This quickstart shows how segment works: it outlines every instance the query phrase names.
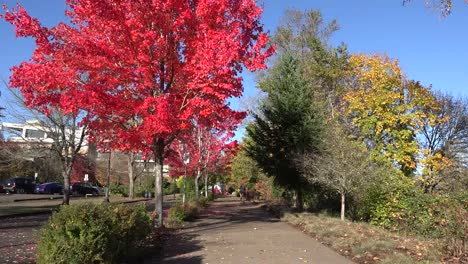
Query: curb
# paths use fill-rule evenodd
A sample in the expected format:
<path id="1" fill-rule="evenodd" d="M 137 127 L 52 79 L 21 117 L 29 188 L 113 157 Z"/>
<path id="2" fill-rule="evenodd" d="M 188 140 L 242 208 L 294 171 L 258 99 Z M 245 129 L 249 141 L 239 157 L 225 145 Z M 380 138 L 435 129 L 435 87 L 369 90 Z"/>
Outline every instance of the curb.
<path id="1" fill-rule="evenodd" d="M 149 198 L 144 198 L 146 199 L 133 200 L 129 200 L 117 202 L 113 202 L 116 204 L 128 204 L 142 202 L 150 201 L 153 199 Z"/>
<path id="2" fill-rule="evenodd" d="M 46 200 L 63 199 L 63 197 L 62 196 L 59 196 L 55 197 L 39 198 L 28 198 L 18 199 L 14 199 L 13 202 L 31 201 L 35 201 Z"/>
<path id="3" fill-rule="evenodd" d="M 63 195 L 58 195 L 56 196 L 47 197 L 31 198 L 20 198 L 12 200 L 14 202 L 32 201 L 51 200 L 59 199 L 63 199 Z M 86 196 L 78 195 L 70 195 L 70 198 L 75 197 L 84 197 Z M 1 203 L 7 203 L 8 201 L 4 202 Z M 100 196 L 102 195 L 98 195 L 96 197 Z"/>

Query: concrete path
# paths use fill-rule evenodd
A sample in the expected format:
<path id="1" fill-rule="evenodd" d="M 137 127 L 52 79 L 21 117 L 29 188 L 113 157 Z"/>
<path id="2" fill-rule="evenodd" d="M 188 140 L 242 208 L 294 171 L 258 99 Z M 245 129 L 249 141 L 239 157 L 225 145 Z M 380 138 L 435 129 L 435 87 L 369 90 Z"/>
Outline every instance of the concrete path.
<path id="1" fill-rule="evenodd" d="M 352 262 L 319 243 L 309 236 L 269 215 L 260 206 L 248 203 L 242 206 L 236 198 L 218 200 L 210 206 L 202 215 L 201 219 L 184 229 L 180 230 L 174 238 L 166 242 L 162 255 L 145 263 L 176 263 L 180 264 L 187 263 L 193 264 L 202 263 L 206 264 L 225 263 L 283 263 L 287 264 L 298 263 L 324 263 L 343 264 Z"/>

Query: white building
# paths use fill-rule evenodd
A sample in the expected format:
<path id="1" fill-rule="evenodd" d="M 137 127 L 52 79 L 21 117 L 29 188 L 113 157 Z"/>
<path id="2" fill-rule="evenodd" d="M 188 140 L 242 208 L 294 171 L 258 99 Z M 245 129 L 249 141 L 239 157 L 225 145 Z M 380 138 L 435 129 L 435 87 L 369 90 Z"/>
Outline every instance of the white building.
<path id="1" fill-rule="evenodd" d="M 6 141 L 8 142 L 36 144 L 44 144 L 46 147 L 54 142 L 53 133 L 59 133 L 59 131 L 54 131 L 54 129 L 46 127 L 38 120 L 31 120 L 24 123 L 11 123 L 5 122 L 0 125 L 0 129 L 4 136 Z M 87 136 L 85 136 L 80 153 L 88 153 L 88 143 Z M 80 127 L 76 131 L 76 135 L 75 142 L 78 144 L 83 131 Z"/>

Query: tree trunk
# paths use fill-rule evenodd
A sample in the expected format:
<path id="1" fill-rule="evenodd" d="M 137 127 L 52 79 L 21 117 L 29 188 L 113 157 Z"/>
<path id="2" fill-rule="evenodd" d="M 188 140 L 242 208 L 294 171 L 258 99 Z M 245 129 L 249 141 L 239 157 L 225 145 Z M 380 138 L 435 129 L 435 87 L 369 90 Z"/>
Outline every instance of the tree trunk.
<path id="1" fill-rule="evenodd" d="M 297 202 L 296 206 L 297 210 L 302 211 L 303 211 L 303 195 L 301 186 L 298 186 L 296 192 L 296 202 Z"/>
<path id="2" fill-rule="evenodd" d="M 341 220 L 344 221 L 345 219 L 345 194 L 343 191 L 341 194 Z"/>
<path id="3" fill-rule="evenodd" d="M 199 197 L 199 179 L 201 176 L 201 170 L 199 169 L 197 169 L 197 174 L 195 178 L 195 197 L 198 201 Z"/>
<path id="4" fill-rule="evenodd" d="M 132 152 L 128 154 L 128 168 L 129 186 L 129 199 L 134 199 L 134 172 L 133 168 L 134 158 L 134 153 Z"/>
<path id="5" fill-rule="evenodd" d="M 66 168 L 62 170 L 62 173 L 64 181 L 63 194 L 63 198 L 62 205 L 69 205 L 70 197 L 70 176 L 71 168 Z"/>
<path id="6" fill-rule="evenodd" d="M 164 145 L 162 139 L 159 139 L 154 146 L 155 166 L 155 212 L 157 218 L 155 222 L 156 227 L 159 228 L 163 226 L 163 172 L 164 150 Z"/>
<path id="7" fill-rule="evenodd" d="M 205 198 L 208 198 L 208 176 L 206 172 L 204 177 L 205 193 Z"/>
<path id="8" fill-rule="evenodd" d="M 184 165 L 184 169 L 183 184 L 183 189 L 182 202 L 185 206 L 186 200 L 186 195 L 187 185 L 186 187 L 187 183 L 187 167 L 188 166 Z"/>
<path id="9" fill-rule="evenodd" d="M 112 149 L 109 153 L 108 163 L 107 170 L 106 188 L 105 197 L 104 196 L 104 201 L 109 203 L 110 201 L 110 197 L 109 199 L 110 193 L 110 185 L 111 169 L 111 165 L 113 156 L 113 152 Z"/>

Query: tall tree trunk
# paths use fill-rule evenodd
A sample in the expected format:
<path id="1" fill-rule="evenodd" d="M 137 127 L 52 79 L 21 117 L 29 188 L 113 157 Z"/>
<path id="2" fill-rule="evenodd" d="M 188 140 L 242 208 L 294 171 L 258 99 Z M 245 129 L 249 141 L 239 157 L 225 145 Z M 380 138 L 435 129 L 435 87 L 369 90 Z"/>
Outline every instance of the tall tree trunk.
<path id="1" fill-rule="evenodd" d="M 204 181 L 205 189 L 205 198 L 208 198 L 208 175 L 205 171 Z"/>
<path id="2" fill-rule="evenodd" d="M 296 206 L 297 210 L 302 211 L 303 211 L 303 197 L 302 188 L 300 185 L 297 187 L 296 194 L 296 202 L 297 202 Z"/>
<path id="3" fill-rule="evenodd" d="M 199 169 L 197 169 L 197 174 L 195 178 L 195 197 L 198 201 L 199 195 L 199 179 L 201 176 L 201 170 Z"/>
<path id="4" fill-rule="evenodd" d="M 345 194 L 343 191 L 341 194 L 341 220 L 344 221 L 345 219 Z"/>
<path id="5" fill-rule="evenodd" d="M 71 168 L 68 166 L 65 167 L 67 168 L 62 169 L 62 174 L 64 181 L 63 194 L 63 198 L 62 205 L 69 205 L 70 197 L 70 180 Z"/>
<path id="6" fill-rule="evenodd" d="M 128 168 L 129 186 L 129 199 L 133 199 L 134 197 L 134 170 L 133 166 L 134 162 L 134 153 L 132 152 L 127 155 L 128 159 Z"/>
<path id="7" fill-rule="evenodd" d="M 186 201 L 187 181 L 187 167 L 184 163 L 184 168 L 183 185 L 183 189 L 182 202 L 185 206 Z"/>
<path id="8" fill-rule="evenodd" d="M 111 166 L 113 157 L 113 150 L 110 150 L 109 154 L 107 170 L 106 186 L 106 190 L 104 200 L 106 202 L 110 202 L 110 197 L 109 199 L 110 193 L 110 186 L 111 168 L 112 170 Z"/>
<path id="9" fill-rule="evenodd" d="M 157 228 L 163 227 L 163 172 L 164 150 L 164 141 L 161 139 L 157 140 L 154 145 L 155 167 L 155 211 L 157 218 L 155 222 Z"/>

